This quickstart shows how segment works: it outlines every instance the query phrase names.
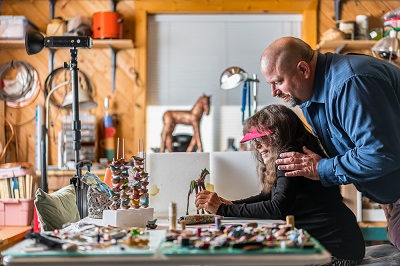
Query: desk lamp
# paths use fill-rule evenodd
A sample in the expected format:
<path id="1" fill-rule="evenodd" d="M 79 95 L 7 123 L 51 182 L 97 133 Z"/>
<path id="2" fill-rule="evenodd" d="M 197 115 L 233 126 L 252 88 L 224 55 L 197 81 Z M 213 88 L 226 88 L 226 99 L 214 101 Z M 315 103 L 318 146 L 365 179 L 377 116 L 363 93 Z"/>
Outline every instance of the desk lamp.
<path id="1" fill-rule="evenodd" d="M 259 81 L 256 74 L 253 74 L 252 78 L 249 78 L 249 75 L 244 70 L 236 66 L 232 66 L 234 67 L 230 67 L 223 71 L 220 78 L 220 86 L 222 90 L 227 90 L 234 89 L 243 84 L 242 91 L 242 105 L 241 109 L 242 113 L 242 123 L 244 123 L 245 117 L 246 104 L 248 101 L 248 116 L 250 116 L 257 111 L 257 97 L 258 85 Z M 253 97 L 253 107 L 251 101 L 251 97 Z"/>
<path id="2" fill-rule="evenodd" d="M 377 57 L 387 60 L 390 62 L 394 63 L 396 59 L 400 56 L 400 43 L 399 45 L 400 40 L 397 37 L 397 31 L 395 30 L 390 30 L 389 35 L 384 37 L 377 42 L 371 49 L 374 56 Z"/>
<path id="3" fill-rule="evenodd" d="M 51 48 L 70 48 L 70 64 L 64 63 L 64 67 L 70 69 L 71 74 L 72 98 L 72 109 L 73 117 L 72 121 L 73 135 L 73 145 L 76 170 L 76 174 L 71 179 L 71 183 L 74 184 L 77 189 L 77 198 L 78 208 L 81 218 L 87 217 L 88 211 L 86 202 L 87 198 L 87 188 L 81 180 L 82 175 L 81 168 L 84 166 L 89 164 L 79 161 L 79 153 L 81 145 L 81 123 L 79 119 L 79 107 L 78 74 L 78 63 L 77 58 L 78 48 L 92 48 L 92 41 L 91 37 L 85 36 L 51 36 L 45 37 L 38 31 L 31 29 L 26 32 L 25 39 L 25 47 L 28 55 L 33 55 L 38 53 L 43 50 L 44 47 Z M 42 182 L 45 181 L 45 184 L 41 184 L 47 186 L 47 172 L 42 178 Z M 46 164 L 46 167 L 42 167 L 42 171 L 48 168 Z M 43 163 L 48 164 L 45 162 L 41 162 Z"/>

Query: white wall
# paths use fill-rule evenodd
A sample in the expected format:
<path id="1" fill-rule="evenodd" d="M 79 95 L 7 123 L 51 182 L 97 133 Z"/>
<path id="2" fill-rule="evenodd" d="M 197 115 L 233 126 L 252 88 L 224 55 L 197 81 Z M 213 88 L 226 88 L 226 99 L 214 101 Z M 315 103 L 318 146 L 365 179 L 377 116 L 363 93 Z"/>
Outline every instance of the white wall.
<path id="1" fill-rule="evenodd" d="M 203 93 L 211 95 L 211 112 L 209 117 L 204 116 L 201 128 L 204 152 L 217 151 L 224 151 L 228 137 L 235 137 L 237 146 L 241 135 L 241 88 L 225 91 L 220 89 L 220 75 L 227 68 L 233 66 L 239 66 L 251 75 L 255 73 L 260 81 L 258 95 L 258 106 L 281 102 L 270 95 L 270 88 L 262 77 L 259 68 L 259 59 L 264 49 L 274 40 L 280 37 L 289 35 L 297 37 L 301 37 L 301 30 L 302 16 L 290 14 L 281 15 L 262 14 L 252 15 L 156 15 L 149 18 L 148 76 L 147 147 L 149 153 L 151 148 L 159 147 L 161 143 L 162 115 L 165 110 L 176 109 L 190 109 L 196 101 Z M 184 127 L 176 128 L 175 133 L 185 133 L 191 130 Z"/>
<path id="2" fill-rule="evenodd" d="M 206 176 L 205 181 L 206 189 L 217 192 L 219 196 L 229 200 L 241 199 L 258 194 L 261 190 L 260 184 L 257 174 L 255 161 L 250 151 L 242 151 L 238 152 L 214 152 L 208 153 L 204 152 L 188 153 L 181 152 L 177 153 L 150 153 L 147 159 L 147 166 L 149 177 L 149 181 L 150 207 L 154 208 L 154 213 L 156 217 L 166 217 L 168 214 L 168 206 L 171 201 L 177 203 L 177 211 L 179 216 L 186 214 L 188 194 L 190 187 L 190 182 L 198 178 L 202 169 L 207 168 L 211 174 Z M 195 191 L 189 198 L 189 214 L 196 214 L 195 199 Z"/>

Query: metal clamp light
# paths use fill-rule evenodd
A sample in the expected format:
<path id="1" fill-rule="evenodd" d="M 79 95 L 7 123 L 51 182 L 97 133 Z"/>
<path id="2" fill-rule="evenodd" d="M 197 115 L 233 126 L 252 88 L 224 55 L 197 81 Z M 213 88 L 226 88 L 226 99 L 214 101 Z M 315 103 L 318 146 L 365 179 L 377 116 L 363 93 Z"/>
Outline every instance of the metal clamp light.
<path id="1" fill-rule="evenodd" d="M 73 145 L 76 170 L 76 174 L 71 178 L 71 182 L 77 187 L 77 198 L 78 208 L 81 218 L 86 217 L 88 212 L 86 201 L 87 188 L 84 188 L 84 184 L 81 180 L 82 173 L 81 172 L 82 164 L 79 160 L 79 153 L 81 146 L 81 122 L 79 119 L 79 106 L 78 73 L 77 48 L 92 48 L 92 41 L 91 37 L 85 36 L 53 36 L 45 37 L 38 31 L 30 29 L 26 32 L 25 39 L 25 47 L 28 55 L 33 55 L 38 53 L 43 50 L 44 47 L 51 48 L 70 48 L 70 64 L 64 63 L 64 68 L 69 68 L 71 73 L 71 82 L 73 99 L 72 102 L 72 109 L 73 117 L 72 121 L 73 137 Z M 43 160 L 42 163 L 42 185 L 46 186 L 45 189 L 47 189 L 47 161 Z M 45 142 L 43 139 L 41 147 L 45 146 Z M 42 151 L 43 154 L 46 150 L 46 146 Z M 46 128 L 43 132 L 47 132 Z"/>
<path id="2" fill-rule="evenodd" d="M 220 78 L 220 85 L 221 89 L 226 90 L 234 89 L 242 85 L 242 105 L 241 109 L 242 113 L 242 123 L 244 123 L 245 117 L 246 103 L 248 102 L 249 107 L 248 110 L 248 116 L 250 116 L 257 111 L 257 97 L 258 85 L 259 81 L 256 74 L 252 74 L 254 75 L 250 79 L 248 73 L 241 68 L 236 66 L 232 66 L 234 67 L 230 67 L 223 71 Z M 252 103 L 250 102 L 252 97 Z"/>

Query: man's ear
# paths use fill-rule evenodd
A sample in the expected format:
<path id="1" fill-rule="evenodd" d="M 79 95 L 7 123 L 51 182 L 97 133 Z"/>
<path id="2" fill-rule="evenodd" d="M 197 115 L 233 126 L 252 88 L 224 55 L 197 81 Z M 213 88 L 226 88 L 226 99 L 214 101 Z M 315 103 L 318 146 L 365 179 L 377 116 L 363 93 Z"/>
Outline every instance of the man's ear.
<path id="1" fill-rule="evenodd" d="M 297 66 L 297 68 L 298 72 L 306 78 L 308 78 L 309 77 L 311 72 L 310 67 L 305 61 L 300 61 Z"/>

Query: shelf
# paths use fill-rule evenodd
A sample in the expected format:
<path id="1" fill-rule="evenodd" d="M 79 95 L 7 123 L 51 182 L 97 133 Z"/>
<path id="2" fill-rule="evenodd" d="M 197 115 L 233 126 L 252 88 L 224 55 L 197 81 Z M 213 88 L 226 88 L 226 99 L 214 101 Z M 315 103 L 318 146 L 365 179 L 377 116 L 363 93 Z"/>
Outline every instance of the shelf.
<path id="1" fill-rule="evenodd" d="M 115 39 L 103 40 L 93 39 L 93 45 L 92 49 L 101 49 L 105 48 L 122 49 L 127 49 L 134 48 L 133 41 L 129 39 Z M 18 40 L 3 39 L 1 40 L 0 41 L 0 49 L 24 49 L 25 47 L 25 41 L 24 39 Z"/>
<path id="2" fill-rule="evenodd" d="M 134 48 L 133 41 L 129 39 L 121 39 L 103 40 L 99 40 L 95 39 L 97 40 L 93 40 L 93 49 L 109 48 L 122 49 L 127 49 Z"/>
<path id="3" fill-rule="evenodd" d="M 349 50 L 356 50 L 369 49 L 377 42 L 373 40 L 335 40 L 333 41 L 323 41 L 318 44 L 317 45 L 317 49 L 334 49 L 338 53 L 344 49 Z"/>
<path id="4" fill-rule="evenodd" d="M 0 49 L 20 49 L 25 48 L 25 40 L 17 40 L 1 39 L 0 42 Z"/>
<path id="5" fill-rule="evenodd" d="M 123 49 L 127 49 L 134 48 L 133 40 L 129 39 L 93 39 L 93 44 L 92 49 L 111 49 L 111 53 L 112 85 L 112 91 L 114 94 L 115 88 L 116 66 L 116 55 L 119 50 Z M 25 49 L 25 39 L 12 40 L 8 39 L 0 39 L 0 49 Z M 54 53 L 51 53 L 50 61 L 51 63 L 50 72 L 54 70 L 52 65 Z"/>

